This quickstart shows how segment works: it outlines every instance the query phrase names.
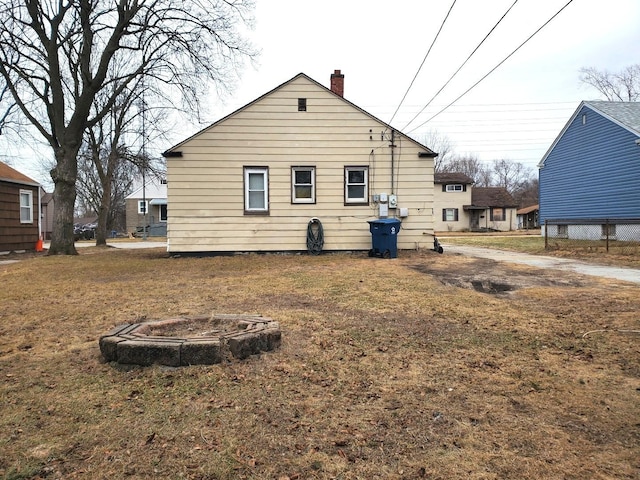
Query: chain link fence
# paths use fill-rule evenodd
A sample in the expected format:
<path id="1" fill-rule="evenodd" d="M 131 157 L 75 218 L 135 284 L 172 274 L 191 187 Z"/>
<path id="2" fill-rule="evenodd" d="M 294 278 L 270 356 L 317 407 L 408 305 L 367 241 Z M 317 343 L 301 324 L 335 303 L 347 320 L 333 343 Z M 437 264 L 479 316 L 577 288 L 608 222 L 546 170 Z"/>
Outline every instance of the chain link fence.
<path id="1" fill-rule="evenodd" d="M 587 218 L 589 219 L 546 219 L 543 228 L 546 250 L 563 249 L 585 250 L 591 252 L 603 252 L 626 255 L 640 255 L 640 218 L 620 219 Z"/>

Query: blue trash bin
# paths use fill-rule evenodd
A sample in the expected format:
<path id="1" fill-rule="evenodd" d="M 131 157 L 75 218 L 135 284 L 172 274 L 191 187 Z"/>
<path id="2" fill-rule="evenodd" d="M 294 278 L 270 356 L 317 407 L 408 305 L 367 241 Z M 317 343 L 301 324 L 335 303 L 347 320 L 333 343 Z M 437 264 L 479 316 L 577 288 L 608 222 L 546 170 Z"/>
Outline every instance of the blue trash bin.
<path id="1" fill-rule="evenodd" d="M 372 220 L 367 221 L 370 225 L 370 231 L 372 235 L 372 248 L 369 252 L 369 257 L 397 258 L 397 235 L 400 229 L 401 221 L 394 218 L 384 218 L 380 219 Z"/>

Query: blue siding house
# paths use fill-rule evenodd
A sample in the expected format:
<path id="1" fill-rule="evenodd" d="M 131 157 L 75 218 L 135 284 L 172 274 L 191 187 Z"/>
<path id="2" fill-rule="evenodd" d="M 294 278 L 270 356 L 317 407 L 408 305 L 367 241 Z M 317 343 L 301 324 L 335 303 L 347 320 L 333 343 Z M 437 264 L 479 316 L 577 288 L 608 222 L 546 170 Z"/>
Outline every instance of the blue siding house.
<path id="1" fill-rule="evenodd" d="M 542 226 L 548 221 L 549 235 L 573 238 L 598 239 L 607 233 L 615 236 L 616 228 L 620 235 L 626 229 L 633 232 L 634 240 L 640 235 L 638 225 L 631 226 L 632 220 L 640 219 L 640 102 L 583 101 L 579 106 L 539 163 L 539 218 Z M 619 236 L 629 238 L 628 234 Z"/>

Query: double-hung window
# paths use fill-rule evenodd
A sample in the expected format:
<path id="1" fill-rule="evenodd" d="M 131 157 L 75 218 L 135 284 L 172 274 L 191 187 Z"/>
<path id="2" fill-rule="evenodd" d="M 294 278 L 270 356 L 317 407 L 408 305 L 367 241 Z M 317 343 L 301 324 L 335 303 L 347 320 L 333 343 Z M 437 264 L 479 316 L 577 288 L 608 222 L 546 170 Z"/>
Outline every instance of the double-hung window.
<path id="1" fill-rule="evenodd" d="M 458 209 L 456 208 L 447 208 L 442 210 L 442 220 L 445 221 L 449 222 L 458 221 Z"/>
<path id="2" fill-rule="evenodd" d="M 246 214 L 267 214 L 269 210 L 268 179 L 268 167 L 244 167 L 244 192 L 245 204 L 244 208 Z"/>
<path id="3" fill-rule="evenodd" d="M 144 215 L 144 214 L 148 213 L 148 202 L 145 200 L 139 200 L 138 203 L 138 214 Z"/>
<path id="4" fill-rule="evenodd" d="M 368 167 L 356 166 L 353 166 L 344 168 L 345 176 L 345 187 L 344 200 L 345 204 L 352 205 L 356 204 L 367 205 L 369 197 L 368 190 Z"/>
<path id="5" fill-rule="evenodd" d="M 304 166 L 304 167 L 291 167 L 292 187 L 292 203 L 296 203 L 311 204 L 315 203 L 315 167 Z"/>
<path id="6" fill-rule="evenodd" d="M 33 192 L 28 190 L 20 190 L 19 194 L 20 198 L 20 223 L 33 223 Z"/>
<path id="7" fill-rule="evenodd" d="M 461 192 L 465 191 L 464 186 L 461 184 L 447 184 L 446 187 L 446 192 Z"/>

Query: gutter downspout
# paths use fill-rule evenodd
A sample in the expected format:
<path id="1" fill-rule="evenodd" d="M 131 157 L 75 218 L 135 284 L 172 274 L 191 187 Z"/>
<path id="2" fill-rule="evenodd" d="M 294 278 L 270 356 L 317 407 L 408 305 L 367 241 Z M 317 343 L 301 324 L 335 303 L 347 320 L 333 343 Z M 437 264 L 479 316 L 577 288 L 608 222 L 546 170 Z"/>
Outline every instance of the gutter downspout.
<path id="1" fill-rule="evenodd" d="M 43 238 L 42 237 L 42 215 L 41 194 L 41 188 L 39 185 L 38 190 L 38 231 L 39 239 Z"/>

